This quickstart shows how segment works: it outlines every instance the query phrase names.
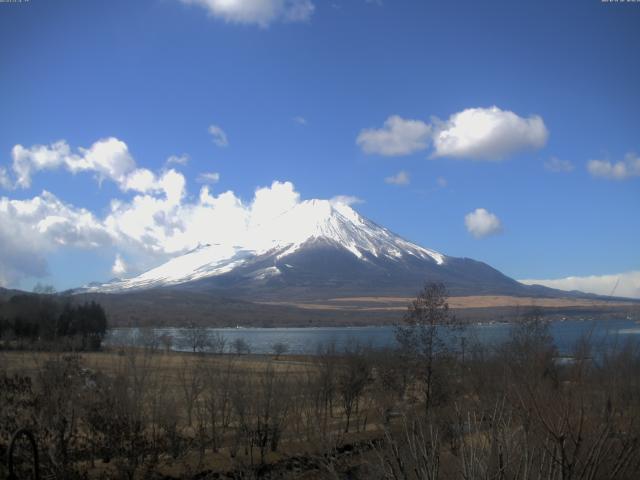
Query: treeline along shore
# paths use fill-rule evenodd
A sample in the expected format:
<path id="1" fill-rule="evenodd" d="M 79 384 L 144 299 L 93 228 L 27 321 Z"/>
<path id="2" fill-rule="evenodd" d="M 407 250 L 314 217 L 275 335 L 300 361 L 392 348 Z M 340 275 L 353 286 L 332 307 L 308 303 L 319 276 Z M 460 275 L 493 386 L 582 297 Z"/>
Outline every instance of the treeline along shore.
<path id="1" fill-rule="evenodd" d="M 102 306 L 94 301 L 82 303 L 72 303 L 70 298 L 65 296 L 21 293 L 12 296 L 5 301 L 0 301 L 0 349 L 60 349 L 80 351 L 98 350 L 107 331 L 107 316 Z"/>

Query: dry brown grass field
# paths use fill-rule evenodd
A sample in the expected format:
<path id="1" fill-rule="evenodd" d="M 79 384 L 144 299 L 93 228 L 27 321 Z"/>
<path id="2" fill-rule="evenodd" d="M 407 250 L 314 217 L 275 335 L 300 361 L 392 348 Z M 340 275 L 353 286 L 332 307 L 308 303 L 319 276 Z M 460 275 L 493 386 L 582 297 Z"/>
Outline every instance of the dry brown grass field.
<path id="1" fill-rule="evenodd" d="M 248 375 L 262 371 L 267 363 L 272 365 L 275 371 L 292 376 L 298 375 L 313 367 L 312 357 L 297 355 L 282 356 L 277 362 L 272 355 L 206 355 L 172 351 L 168 352 L 158 351 L 151 355 L 145 355 L 144 349 L 126 348 L 106 349 L 99 352 L 83 352 L 79 354 L 84 366 L 93 370 L 113 374 L 120 370 L 132 355 L 141 358 L 146 358 L 144 365 L 145 369 L 168 379 L 173 383 L 179 371 L 185 367 L 190 368 L 221 368 L 230 362 L 242 373 Z M 21 373 L 35 377 L 42 365 L 48 361 L 57 359 L 68 354 L 64 353 L 29 351 L 0 351 L 0 365 L 8 374 Z"/>
<path id="2" fill-rule="evenodd" d="M 62 405 L 57 401 L 54 410 L 66 409 L 71 418 L 95 407 L 79 406 L 81 402 L 92 404 L 100 394 L 93 384 L 100 378 L 118 379 L 128 384 L 116 403 L 126 404 L 127 411 L 117 415 L 139 417 L 147 424 L 137 434 L 148 443 L 161 443 L 155 436 L 173 437 L 145 461 L 122 459 L 106 461 L 77 459 L 67 467 L 85 473 L 91 478 L 120 478 L 133 470 L 135 478 L 145 478 L 149 474 L 186 479 L 200 471 L 241 472 L 257 466 L 286 464 L 279 468 L 290 469 L 289 458 L 317 458 L 347 443 L 367 441 L 380 429 L 377 423 L 381 418 L 368 399 L 365 403 L 362 390 L 356 393 L 360 408 L 350 419 L 349 431 L 345 433 L 345 417 L 337 395 L 336 378 L 327 378 L 331 404 L 323 425 L 318 427 L 318 403 L 311 407 L 308 389 L 322 369 L 317 358 L 305 356 L 233 355 L 206 355 L 142 349 L 119 349 L 77 354 L 25 351 L 0 351 L 0 372 L 9 377 L 29 377 L 37 391 L 47 383 L 46 374 L 53 364 L 59 369 L 75 371 L 75 366 L 69 369 L 70 362 L 77 363 L 82 384 L 65 385 L 55 384 L 47 387 L 62 389 L 53 396 L 63 396 Z M 86 450 L 94 431 L 81 426 L 69 439 L 77 450 Z M 35 420 L 26 413 L 18 426 L 32 426 Z M 103 422 L 117 413 L 105 410 Z M 63 399 L 67 395 L 77 404 L 69 406 Z M 221 431 L 213 435 L 204 431 L 217 428 Z M 324 460 L 316 465 L 321 469 L 326 468 Z M 214 420 L 216 414 L 229 417 Z M 119 424 L 117 428 L 126 429 L 132 427 Z M 320 469 L 314 467 L 315 474 L 321 475 Z M 331 376 L 336 371 L 330 366 Z M 113 438 L 125 442 L 129 439 Z"/>
<path id="3" fill-rule="evenodd" d="M 557 308 L 580 307 L 596 308 L 619 307 L 636 307 L 638 303 L 633 301 L 615 300 L 609 301 L 603 300 L 576 298 L 545 298 L 502 296 L 455 296 L 448 299 L 450 308 L 456 309 L 510 307 L 529 308 Z M 293 306 L 304 309 L 317 310 L 348 310 L 371 311 L 405 311 L 412 298 L 408 297 L 344 297 L 342 298 L 334 298 L 321 302 L 263 302 L 268 305 Z"/>

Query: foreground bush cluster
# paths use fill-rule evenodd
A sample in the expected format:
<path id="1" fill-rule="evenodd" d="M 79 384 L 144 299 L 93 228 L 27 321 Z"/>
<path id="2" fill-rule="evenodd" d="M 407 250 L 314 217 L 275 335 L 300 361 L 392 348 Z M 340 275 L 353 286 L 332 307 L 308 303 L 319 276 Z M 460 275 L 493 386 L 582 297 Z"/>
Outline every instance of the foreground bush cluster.
<path id="1" fill-rule="evenodd" d="M 432 366 L 429 409 L 425 409 L 424 377 L 405 351 L 376 351 L 356 346 L 339 353 L 326 346 L 318 356 L 304 359 L 219 355 L 167 354 L 152 350 L 76 355 L 40 355 L 26 366 L 13 366 L 0 374 L 0 455 L 5 455 L 11 431 L 26 426 L 35 432 L 41 451 L 41 468 L 53 478 L 166 478 L 193 478 L 199 472 L 221 470 L 242 478 L 259 477 L 265 466 L 289 455 L 303 456 L 321 478 L 341 478 L 348 473 L 352 478 L 561 479 L 638 478 L 640 467 L 640 351 L 632 345 L 594 353 L 586 340 L 578 345 L 571 361 L 560 362 L 543 324 L 535 320 L 516 328 L 509 343 L 493 349 L 470 345 L 465 350 L 436 355 Z M 334 453 L 349 444 L 352 454 L 346 459 Z"/>

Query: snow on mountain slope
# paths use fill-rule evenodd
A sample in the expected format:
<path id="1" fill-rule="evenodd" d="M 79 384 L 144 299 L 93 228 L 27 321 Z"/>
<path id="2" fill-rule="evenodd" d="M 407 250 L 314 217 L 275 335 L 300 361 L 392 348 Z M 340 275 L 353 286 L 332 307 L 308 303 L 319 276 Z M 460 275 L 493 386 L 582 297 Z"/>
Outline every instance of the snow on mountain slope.
<path id="1" fill-rule="evenodd" d="M 359 258 L 363 258 L 363 253 L 369 253 L 375 256 L 400 257 L 407 254 L 423 258 L 432 258 L 437 264 L 442 264 L 445 257 L 439 253 L 408 242 L 361 216 L 350 207 L 344 204 L 334 204 L 325 200 L 312 200 L 302 202 L 273 221 L 257 227 L 256 234 L 258 238 L 271 239 L 271 245 L 263 247 L 262 251 L 285 246 L 289 246 L 278 256 L 281 258 L 298 250 L 305 242 L 315 239 L 323 239 L 332 241 L 346 249 Z"/>
<path id="2" fill-rule="evenodd" d="M 245 238 L 239 239 L 235 245 L 211 244 L 203 245 L 192 251 L 174 258 L 163 264 L 136 277 L 96 286 L 87 287 L 84 291 L 116 292 L 180 284 L 231 272 L 258 257 L 270 254 L 279 260 L 300 251 L 306 245 L 318 240 L 328 242 L 349 252 L 362 262 L 369 262 L 371 257 L 400 261 L 410 257 L 438 265 L 445 264 L 447 257 L 435 251 L 418 246 L 399 237 L 388 230 L 364 218 L 347 205 L 323 200 L 302 201 L 278 216 L 259 223 L 248 224 Z M 279 269 L 276 265 L 253 272 L 257 280 L 279 275 Z"/>

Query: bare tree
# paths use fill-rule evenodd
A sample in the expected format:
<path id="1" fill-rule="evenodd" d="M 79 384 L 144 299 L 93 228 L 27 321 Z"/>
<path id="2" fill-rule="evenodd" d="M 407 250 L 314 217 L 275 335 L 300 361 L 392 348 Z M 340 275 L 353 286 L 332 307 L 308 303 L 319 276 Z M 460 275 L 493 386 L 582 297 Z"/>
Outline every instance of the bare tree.
<path id="1" fill-rule="evenodd" d="M 445 286 L 440 283 L 427 283 L 414 300 L 410 304 L 404 318 L 404 325 L 397 325 L 395 331 L 396 339 L 400 346 L 402 354 L 411 365 L 416 375 L 416 379 L 422 384 L 425 404 L 425 413 L 428 413 L 433 402 L 436 379 L 435 362 L 440 357 L 450 352 L 441 328 L 458 329 L 460 325 L 454 316 L 449 312 L 448 297 Z"/>
<path id="2" fill-rule="evenodd" d="M 210 347 L 210 338 L 208 330 L 205 327 L 199 326 L 194 323 L 190 323 L 185 332 L 186 341 L 189 347 L 193 353 L 202 353 Z"/>
<path id="3" fill-rule="evenodd" d="M 179 409 L 180 403 L 177 398 L 177 393 L 172 393 L 170 389 L 162 395 L 159 395 L 160 399 L 160 403 L 163 409 L 163 413 L 157 420 L 159 428 L 163 434 L 165 447 L 164 453 L 169 454 L 173 460 L 177 459 L 185 452 L 186 448 L 183 432 L 182 424 L 180 420 Z"/>
<path id="4" fill-rule="evenodd" d="M 39 393 L 36 397 L 37 409 L 40 415 L 39 424 L 46 441 L 45 455 L 56 475 L 62 478 L 71 475 L 73 447 L 78 441 L 77 424 L 80 412 L 80 398 L 83 382 L 82 369 L 78 356 L 71 356 L 53 357 L 45 362 L 38 371 Z"/>
<path id="5" fill-rule="evenodd" d="M 223 365 L 215 364 L 210 365 L 204 372 L 204 388 L 203 393 L 204 403 L 204 407 L 207 414 L 213 451 L 217 452 L 231 423 L 232 411 L 233 411 L 231 399 L 232 387 L 236 375 L 238 375 L 235 369 L 232 357 L 227 357 L 228 359 Z"/>
<path id="6" fill-rule="evenodd" d="M 408 384 L 408 368 L 400 355 L 394 349 L 381 349 L 370 352 L 370 356 L 372 360 L 373 380 L 371 395 L 385 424 L 389 422 L 392 416 L 397 416 L 401 413 L 401 409 Z"/>
<path id="7" fill-rule="evenodd" d="M 441 458 L 440 460 L 441 440 L 437 431 L 431 423 L 425 425 L 421 422 L 404 418 L 399 433 L 386 429 L 383 442 L 374 447 L 380 461 L 381 477 L 386 479 L 401 480 L 437 480 L 440 476 Z M 493 477 L 476 477 L 488 479 Z"/>
<path id="8" fill-rule="evenodd" d="M 275 343 L 271 346 L 271 348 L 276 357 L 276 360 L 279 360 L 279 357 L 289 351 L 289 345 L 284 342 L 280 341 Z"/>
<path id="9" fill-rule="evenodd" d="M 250 344 L 243 338 L 239 337 L 238 336 L 231 344 L 231 345 L 236 354 L 240 355 L 243 354 L 249 354 L 251 350 Z"/>
<path id="10" fill-rule="evenodd" d="M 286 424 L 290 406 L 289 388 L 286 382 L 287 375 L 283 373 L 278 374 L 271 364 L 268 364 L 260 376 L 260 380 L 255 387 L 252 405 L 253 409 L 252 444 L 259 448 L 261 462 L 264 463 L 265 457 L 268 450 L 275 452 L 278 448 Z"/>
<path id="11" fill-rule="evenodd" d="M 346 420 L 345 429 L 345 433 L 349 432 L 351 418 L 353 413 L 358 411 L 360 400 L 366 386 L 369 382 L 371 373 L 370 366 L 361 348 L 357 345 L 347 349 L 344 358 L 345 362 L 338 374 L 338 388 L 342 401 Z"/>
<path id="12" fill-rule="evenodd" d="M 146 350 L 141 354 L 133 350 L 122 357 L 112 376 L 103 375 L 95 385 L 95 391 L 85 406 L 86 411 L 85 420 L 93 438 L 101 441 L 102 445 L 97 445 L 94 451 L 101 451 L 105 459 L 113 459 L 119 478 L 134 479 L 150 452 L 149 445 L 154 441 L 147 438 L 146 431 L 153 408 L 147 408 L 149 399 L 154 395 L 150 388 L 153 382 L 153 370 L 150 366 L 151 353 Z"/>
<path id="13" fill-rule="evenodd" d="M 329 422 L 333 414 L 334 404 L 334 400 L 337 394 L 337 389 L 336 372 L 337 368 L 336 363 L 336 347 L 334 342 L 318 346 L 319 370 L 316 379 L 315 387 L 317 390 L 317 403 L 316 410 L 319 414 L 317 418 L 320 423 L 321 438 L 326 441 L 329 431 Z"/>
<path id="14" fill-rule="evenodd" d="M 185 403 L 185 408 L 187 415 L 187 424 L 190 428 L 192 424 L 194 406 L 203 391 L 203 373 L 201 368 L 192 361 L 192 358 L 182 358 L 182 364 L 178 371 L 178 379 Z"/>
<path id="15" fill-rule="evenodd" d="M 163 333 L 159 338 L 159 340 L 163 347 L 165 351 L 165 353 L 169 353 L 171 351 L 173 344 L 173 337 L 167 333 Z"/>
<path id="16" fill-rule="evenodd" d="M 218 354 L 222 354 L 226 351 L 227 340 L 220 332 L 216 332 L 209 336 L 209 345 L 211 353 Z"/>
<path id="17" fill-rule="evenodd" d="M 160 344 L 160 339 L 154 329 L 149 327 L 139 329 L 138 334 L 137 343 L 143 347 L 143 348 L 148 349 L 154 354 L 159 348 Z"/>

